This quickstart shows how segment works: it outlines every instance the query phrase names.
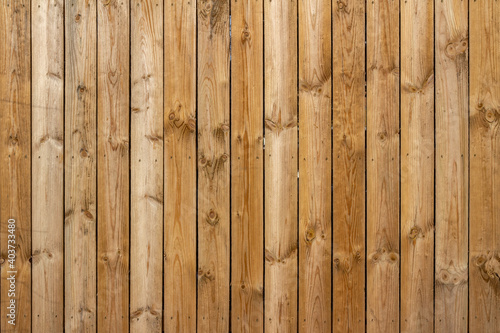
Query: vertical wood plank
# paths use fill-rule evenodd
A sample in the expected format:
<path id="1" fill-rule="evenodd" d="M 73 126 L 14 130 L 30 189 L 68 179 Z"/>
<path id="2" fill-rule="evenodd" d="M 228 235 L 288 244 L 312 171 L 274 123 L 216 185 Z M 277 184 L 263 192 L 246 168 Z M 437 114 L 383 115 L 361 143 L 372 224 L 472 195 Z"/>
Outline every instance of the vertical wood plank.
<path id="1" fill-rule="evenodd" d="M 401 206 L 401 332 L 415 331 L 430 332 L 434 329 L 433 297 L 434 293 L 434 147 L 434 78 L 433 3 L 428 1 L 408 0 L 401 2 Z"/>
<path id="2" fill-rule="evenodd" d="M 264 216 L 263 185 L 263 77 L 264 73 L 263 62 L 263 2 L 258 0 L 231 1 L 232 49 L 231 61 L 232 89 L 231 109 L 233 110 L 231 118 L 231 132 L 232 148 L 231 159 L 232 241 L 232 258 L 231 267 L 232 271 L 231 320 L 233 332 L 262 332 L 264 327 L 263 308 L 264 275 L 263 248 L 263 220 Z"/>
<path id="3" fill-rule="evenodd" d="M 435 332 L 467 332 L 468 293 L 468 132 L 468 2 L 461 0 L 435 1 L 435 28 L 436 114 L 436 232 L 435 273 Z"/>
<path id="4" fill-rule="evenodd" d="M 98 102 L 98 224 L 98 255 L 97 259 L 98 279 L 98 331 L 113 332 L 126 332 L 129 328 L 129 169 L 129 118 L 129 56 L 129 1 L 106 1 L 98 2 Z"/>
<path id="5" fill-rule="evenodd" d="M 372 332 L 399 332 L 399 225 L 399 185 L 400 149 L 399 74 L 399 0 L 367 1 L 367 174 L 367 331 Z"/>
<path id="6" fill-rule="evenodd" d="M 332 156 L 333 160 L 333 221 L 334 225 L 333 236 L 333 323 L 335 332 L 358 332 L 364 330 L 365 312 L 365 130 L 366 123 L 365 96 L 365 2 L 361 0 L 338 1 L 332 5 L 333 35 L 333 131 L 334 135 Z"/>
<path id="7" fill-rule="evenodd" d="M 297 205 L 298 139 L 297 112 L 297 5 L 295 0 L 288 1 L 264 1 L 265 75 L 265 135 L 266 139 L 265 154 L 265 323 L 265 332 L 291 332 L 297 330 L 297 297 L 298 291 L 297 276 L 298 272 Z"/>
<path id="8" fill-rule="evenodd" d="M 31 101 L 30 22 L 30 1 L 20 0 L 18 1 L 3 1 L 0 5 L 0 157 L 1 164 L 0 175 L 0 185 L 1 201 L 0 206 L 1 237 L 0 259 L 1 268 L 0 297 L 2 310 L 1 327 L 2 332 L 31 332 L 31 245 Z M 6 310 L 12 300 L 15 300 L 15 327 L 8 323 L 10 310 Z M 6 280 L 14 274 L 16 290 L 15 296 L 9 296 L 10 283 Z M 15 242 L 8 242 L 14 238 L 9 236 L 9 219 L 15 220 Z M 15 254 L 15 261 L 9 261 L 9 254 Z"/>
<path id="9" fill-rule="evenodd" d="M 230 226 L 230 156 L 230 152 L 229 57 L 229 0 L 198 0 L 198 123 L 198 255 L 198 331 L 203 332 L 225 332 L 229 330 Z"/>
<path id="10" fill-rule="evenodd" d="M 500 231 L 498 227 L 500 219 L 500 207 L 498 203 L 500 190 L 500 164 L 498 158 L 500 154 L 500 138 L 498 134 L 500 119 L 500 52 L 498 48 L 500 44 L 500 3 L 492 0 L 469 1 L 470 9 L 469 17 L 470 27 L 470 216 L 470 251 L 469 266 L 470 290 L 469 331 L 474 332 L 497 332 L 500 321 Z"/>
<path id="11" fill-rule="evenodd" d="M 331 234 L 332 230 L 331 201 L 331 136 L 331 85 L 332 81 L 331 24 L 331 2 L 327 0 L 299 0 L 299 7 L 299 122 L 299 171 L 301 176 L 299 180 L 299 317 L 299 332 L 324 332 L 331 331 Z"/>
<path id="12" fill-rule="evenodd" d="M 96 1 L 71 0 L 65 3 L 65 173 L 65 312 L 65 332 L 96 332 L 96 219 L 97 215 L 96 190 L 97 179 L 96 170 L 97 152 L 96 141 L 97 111 L 96 89 L 97 79 L 96 65 L 97 57 L 96 46 L 97 40 Z"/>
<path id="13" fill-rule="evenodd" d="M 164 113 L 165 151 L 164 156 L 165 178 L 164 209 L 165 213 L 164 242 L 165 259 L 164 268 L 164 329 L 168 332 L 196 332 L 196 291 L 197 287 L 196 226 L 196 121 L 196 1 L 173 0 L 165 2 L 164 15 L 164 48 L 164 78 L 165 82 L 164 99 Z"/>
<path id="14" fill-rule="evenodd" d="M 131 180 L 131 189 L 130 288 L 130 332 L 162 332 L 162 295 L 163 273 L 163 2 L 159 0 L 136 0 L 131 2 L 131 160 L 130 164 Z"/>
<path id="15" fill-rule="evenodd" d="M 32 247 L 33 290 L 32 297 L 33 326 L 37 331 L 50 332 L 62 332 L 64 315 L 64 242 L 64 190 L 63 186 L 64 176 L 64 57 L 64 5 L 62 0 L 41 1 L 36 0 L 31 2 L 32 18 L 31 26 L 32 36 L 32 209 Z"/>

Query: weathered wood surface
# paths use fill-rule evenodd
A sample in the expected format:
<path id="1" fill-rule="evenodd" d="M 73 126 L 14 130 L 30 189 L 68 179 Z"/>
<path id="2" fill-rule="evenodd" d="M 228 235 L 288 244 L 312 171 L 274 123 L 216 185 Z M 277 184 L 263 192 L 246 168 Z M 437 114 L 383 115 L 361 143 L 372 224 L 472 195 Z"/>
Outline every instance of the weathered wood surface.
<path id="1" fill-rule="evenodd" d="M 399 43 L 399 2 L 390 0 L 367 2 L 367 167 L 367 216 L 367 314 L 367 331 L 380 333 L 399 332 L 399 305 L 400 253 L 399 249 L 400 165 L 400 144 L 399 77 L 400 54 Z"/>
<path id="2" fill-rule="evenodd" d="M 404 332 L 414 331 L 431 332 L 434 328 L 434 207 L 434 80 L 434 4 L 429 1 L 408 0 L 401 3 L 400 13 L 401 27 L 401 96 L 401 208 L 401 226 L 400 233 L 401 241 L 400 330 Z"/>
<path id="3" fill-rule="evenodd" d="M 494 0 L 340 0 L 168 0 L 4 0 L 0 5 L 0 326 L 1 332 L 309 332 L 496 332 L 500 323 L 499 204 L 498 156 L 499 86 L 500 4 Z M 11 295 L 9 256 L 15 251 L 16 293 Z M 9 219 L 16 219 L 16 246 L 9 248 Z M 16 327 L 7 322 L 11 298 L 16 301 Z"/>
<path id="4" fill-rule="evenodd" d="M 500 171 L 500 145 L 498 131 L 500 120 L 500 49 L 500 19 L 497 14 L 500 10 L 500 2 L 491 1 L 470 1 L 469 15 L 470 43 L 470 96 L 469 100 L 470 160 L 470 209 L 469 292 L 469 331 L 474 332 L 494 332 L 498 330 L 500 319 L 500 240 L 500 206 L 497 201 L 500 190 L 500 179 L 497 175 Z"/>
<path id="5" fill-rule="evenodd" d="M 265 307 L 265 332 L 288 332 L 297 330 L 298 262 L 298 214 L 298 189 L 297 174 L 298 170 L 297 85 L 297 2 L 292 0 L 283 2 L 273 1 L 264 1 L 264 44 L 265 66 L 264 70 L 265 90 L 265 183 L 264 187 L 265 197 Z"/>
<path id="6" fill-rule="evenodd" d="M 98 36 L 97 50 L 98 64 L 98 135 L 97 167 L 98 215 L 98 251 L 97 255 L 98 313 L 98 331 L 115 332 L 123 332 L 129 330 L 129 233 L 130 167 L 129 163 L 130 147 L 130 122 L 129 87 L 130 83 L 129 14 L 130 10 L 128 1 L 107 1 L 98 1 L 97 8 Z"/>
<path id="7" fill-rule="evenodd" d="M 177 1 L 165 2 L 164 7 L 164 149 L 164 293 L 164 329 L 169 332 L 196 332 L 197 298 L 197 156 L 196 150 L 197 112 L 196 98 L 197 94 L 196 17 L 196 1 Z"/>
<path id="8" fill-rule="evenodd" d="M 130 219 L 130 332 L 162 332 L 163 242 L 163 119 L 163 3 L 158 0 L 147 0 L 131 4 L 131 25 L 136 28 L 131 29 L 131 130 L 130 140 L 131 148 L 130 167 L 131 177 L 130 192 L 131 208 Z"/>
<path id="9" fill-rule="evenodd" d="M 62 332 L 64 317 L 64 121 L 64 8 L 63 0 L 44 1 L 39 0 L 31 2 L 32 60 L 32 94 L 31 98 L 32 138 L 32 273 L 36 278 L 32 279 L 32 327 L 44 332 Z"/>
<path id="10" fill-rule="evenodd" d="M 459 0 L 435 1 L 435 69 L 436 89 L 435 98 L 436 176 L 436 190 L 435 205 L 436 209 L 435 270 L 435 332 L 467 332 L 468 326 L 468 192 L 468 74 L 468 2 Z"/>
<path id="11" fill-rule="evenodd" d="M 332 81 L 331 44 L 331 3 L 327 0 L 299 0 L 299 108 L 301 117 L 299 119 L 299 170 L 301 176 L 299 182 L 299 263 L 299 332 L 321 332 L 331 331 L 331 278 L 331 234 L 332 230 L 331 217 L 331 188 L 323 184 L 331 184 L 331 85 Z"/>
<path id="12" fill-rule="evenodd" d="M 327 0 L 299 0 L 299 108 L 300 112 L 299 125 L 299 171 L 301 176 L 299 182 L 299 300 L 299 332 L 316 332 L 331 331 L 331 281 L 332 277 L 331 270 L 331 188 L 323 184 L 331 184 L 331 85 L 332 81 L 331 44 L 331 3 Z"/>
<path id="13" fill-rule="evenodd" d="M 263 99 L 264 95 L 263 68 L 263 0 L 233 0 L 231 4 L 232 33 L 231 38 L 232 49 L 231 70 L 231 90 L 232 94 L 231 105 L 231 173 L 232 263 L 231 267 L 231 323 L 233 332 L 263 332 L 264 326 L 263 308 L 264 300 L 264 272 L 263 241 L 264 199 L 263 178 L 264 174 L 263 141 Z"/>
<path id="14" fill-rule="evenodd" d="M 30 24 L 31 10 L 30 1 L 21 0 L 17 1 L 5 1 L 0 4 L 0 161 L 1 165 L 0 170 L 0 255 L 1 279 L 0 284 L 1 332 L 31 332 L 32 289 L 31 284 L 32 270 L 31 259 L 32 253 L 31 242 L 32 238 L 31 217 L 31 148 L 32 140 L 30 128 L 32 123 L 31 112 L 31 75 Z M 16 326 L 9 324 L 7 315 L 12 313 L 7 309 L 12 299 L 15 303 Z M 10 279 L 15 274 L 15 295 L 12 295 Z M 14 220 L 15 231 L 9 233 L 9 220 Z"/>
<path id="15" fill-rule="evenodd" d="M 229 332 L 230 268 L 230 111 L 230 98 L 229 43 L 230 39 L 229 28 L 229 0 L 197 0 L 198 46 L 197 52 L 198 68 L 198 152 L 197 160 L 198 170 L 198 332 Z"/>
<path id="16" fill-rule="evenodd" d="M 359 332 L 364 330 L 365 314 L 365 170 L 365 128 L 366 124 L 365 77 L 365 45 L 364 41 L 365 25 L 365 2 L 360 0 L 332 3 L 333 39 L 333 147 L 331 156 L 333 161 L 333 323 L 334 332 Z M 299 120 L 302 114 L 300 108 Z"/>
<path id="17" fill-rule="evenodd" d="M 65 157 L 64 161 L 65 227 L 64 244 L 65 254 L 65 292 L 65 332 L 96 332 L 97 306 L 96 302 L 97 286 L 96 256 L 97 244 L 97 132 L 97 57 L 96 46 L 97 40 L 96 1 L 86 2 L 75 0 L 65 4 L 65 127 L 64 137 Z"/>

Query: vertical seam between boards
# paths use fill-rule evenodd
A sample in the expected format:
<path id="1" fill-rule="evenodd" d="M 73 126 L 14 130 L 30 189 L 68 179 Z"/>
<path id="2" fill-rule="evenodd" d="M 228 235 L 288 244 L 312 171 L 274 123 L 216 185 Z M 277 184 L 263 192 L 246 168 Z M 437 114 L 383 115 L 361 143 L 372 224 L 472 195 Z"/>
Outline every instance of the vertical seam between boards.
<path id="1" fill-rule="evenodd" d="M 266 110 L 265 101 L 266 92 L 265 85 L 265 20 L 265 6 L 264 1 L 267 0 L 262 0 L 262 33 L 260 37 L 262 38 L 262 79 L 263 77 L 262 88 L 262 134 L 263 139 L 262 146 L 262 154 L 263 158 L 262 163 L 262 184 L 263 188 L 262 197 L 263 208 L 262 215 L 262 228 L 263 240 L 262 265 L 263 269 L 262 284 L 262 302 L 263 306 L 262 313 L 262 321 L 263 333 L 265 333 L 265 324 L 266 320 L 265 309 L 266 302 L 265 301 L 265 269 L 266 263 L 265 259 L 266 245 L 266 236 L 265 238 L 266 222 L 265 213 L 266 205 L 265 176 L 266 155 L 265 152 L 265 114 Z"/>
<path id="2" fill-rule="evenodd" d="M 364 259 L 364 298 L 365 302 L 364 307 L 365 312 L 364 319 L 365 333 L 367 330 L 367 311 L 368 307 L 367 276 L 367 271 L 368 267 L 367 258 L 368 222 L 368 203 L 367 176 L 368 172 L 367 163 L 368 155 L 367 157 L 368 147 L 368 133 L 367 129 L 368 123 L 368 108 L 367 97 L 368 93 L 367 66 L 368 59 L 367 50 L 368 45 L 367 44 L 367 21 L 368 17 L 367 10 L 367 0 L 365 0 L 364 3 L 364 64 L 364 101 L 364 129 L 365 137 L 364 143 L 365 147 L 364 158 L 364 177 L 365 175 L 364 184 L 365 186 L 364 191 L 365 197 L 364 195 L 365 212 L 364 221 L 365 239 L 363 239 L 365 256 Z"/>
<path id="3" fill-rule="evenodd" d="M 29 11 L 29 28 L 30 44 L 29 42 L 30 52 L 29 60 L 30 72 L 29 80 L 30 94 L 29 104 L 30 112 L 30 131 L 28 136 L 29 138 L 29 154 L 30 158 L 29 165 L 30 183 L 29 187 L 30 191 L 29 193 L 30 201 L 29 205 L 30 207 L 30 222 L 29 220 L 30 228 L 29 226 L 30 232 L 29 236 L 30 242 L 30 251 L 31 253 L 29 261 L 30 267 L 32 273 L 32 265 L 33 243 L 32 241 L 33 237 L 32 223 L 33 221 L 33 203 L 32 205 L 33 194 L 32 185 L 33 187 L 32 162 L 33 161 L 32 154 L 32 144 L 33 122 L 32 116 L 33 114 L 33 107 L 32 103 L 33 95 L 33 63 L 32 59 L 33 55 L 32 22 L 32 15 L 31 0 L 30 1 L 27 7 Z M 30 274 L 30 293 L 31 298 L 29 306 L 30 310 L 30 325 L 32 328 L 33 322 L 32 303 L 33 283 L 33 274 Z"/>
<path id="4" fill-rule="evenodd" d="M 128 39 L 129 45 L 128 60 L 129 64 L 128 69 L 128 107 L 127 111 L 129 116 L 128 133 L 129 146 L 128 149 L 128 200 L 128 232 L 129 230 L 128 239 L 128 293 L 127 322 L 126 326 L 130 333 L 130 315 L 131 293 L 130 295 L 131 287 L 131 255 L 132 247 L 131 245 L 132 231 L 132 166 L 132 116 L 131 112 L 132 100 L 132 34 L 131 36 L 132 14 L 133 9 L 132 2 L 134 0 L 128 0 Z"/>
<path id="5" fill-rule="evenodd" d="M 401 114 L 402 116 L 401 107 L 401 78 L 402 74 L 401 61 L 401 25 L 401 11 L 402 0 L 399 0 L 399 14 L 398 12 L 399 27 L 398 31 L 399 43 L 398 55 L 399 61 L 398 94 L 399 101 L 398 104 L 399 136 L 399 154 L 399 171 L 398 169 L 399 177 L 399 182 L 398 187 L 399 193 L 398 204 L 399 208 L 398 225 L 398 236 L 399 246 L 398 250 L 399 254 L 399 272 L 398 284 L 399 292 L 398 296 L 399 308 L 398 320 L 399 328 L 399 332 L 401 332 L 402 323 L 401 308 L 401 270 L 402 266 L 401 264 L 402 260 L 401 241 L 401 230 L 402 220 L 401 215 L 402 211 L 401 206 L 401 196 L 402 192 L 401 188 L 402 182 L 402 174 L 401 170 L 402 160 L 402 145 Z"/>
<path id="6" fill-rule="evenodd" d="M 229 65 L 229 106 L 229 137 L 228 141 L 229 145 L 229 192 L 229 210 L 228 214 L 229 224 L 229 263 L 226 264 L 229 266 L 229 294 L 229 298 L 228 329 L 231 333 L 232 323 L 232 267 L 233 269 L 232 260 L 232 255 L 233 251 L 232 246 L 232 111 L 232 56 L 231 52 L 232 42 L 232 10 L 231 1 L 228 1 L 229 23 L 228 31 L 229 33 L 228 39 L 229 54 L 228 53 L 229 62 L 228 67 Z"/>
<path id="7" fill-rule="evenodd" d="M 333 61 L 334 52 L 333 51 L 334 29 L 333 6 L 331 3 L 330 14 L 330 80 L 331 84 L 330 91 L 330 139 L 330 164 L 331 162 L 330 171 L 330 240 L 331 238 L 330 245 L 330 305 L 331 309 L 330 318 L 330 330 L 333 331 L 334 317 L 335 312 L 334 309 L 334 270 L 333 266 L 334 248 L 334 171 L 334 160 L 333 155 L 334 149 L 333 117 L 334 109 L 334 89 L 333 70 L 334 66 Z"/>
<path id="8" fill-rule="evenodd" d="M 166 164 L 165 160 L 166 156 L 165 152 L 166 148 L 165 141 L 165 1 L 161 1 L 162 31 L 162 58 L 161 65 L 162 93 L 162 97 L 161 101 L 162 105 L 161 112 L 163 147 L 162 152 L 162 174 L 163 178 L 162 195 L 163 200 L 162 211 L 162 223 L 161 262 L 162 263 L 161 268 L 162 275 L 161 279 L 162 283 L 161 289 L 163 293 L 161 297 L 162 301 L 161 309 L 162 307 L 161 318 L 161 332 L 165 331 L 166 316 L 165 309 L 165 261 L 166 257 L 165 248 L 166 239 L 165 234 L 165 187 L 166 179 L 165 174 Z"/>
<path id="9" fill-rule="evenodd" d="M 297 163 L 296 161 L 297 169 L 297 173 L 296 177 L 297 181 L 296 190 L 297 190 L 296 207 L 296 235 L 297 257 L 296 261 L 297 265 L 296 288 L 296 308 L 297 313 L 296 318 L 297 332 L 300 332 L 299 319 L 300 321 L 300 127 L 299 122 L 300 100 L 300 91 L 299 87 L 300 77 L 300 51 L 299 47 L 300 43 L 300 7 L 299 3 L 303 0 L 297 0 L 296 7 L 296 81 L 296 99 L 297 135 L 296 140 Z"/>
<path id="10" fill-rule="evenodd" d="M 471 155 L 470 150 L 470 86 L 470 28 L 470 1 L 466 0 L 467 2 L 467 36 L 468 40 L 467 47 L 467 124 L 468 136 L 467 149 L 468 147 L 467 156 L 467 162 L 468 166 L 467 175 L 467 207 L 468 205 L 467 212 L 467 271 L 467 317 L 466 321 L 467 331 L 469 331 L 470 327 L 470 159 Z"/>
<path id="11" fill-rule="evenodd" d="M 195 193 L 196 209 L 195 226 L 196 224 L 196 240 L 195 244 L 196 256 L 196 298 L 195 302 L 196 306 L 195 316 L 196 318 L 195 327 L 195 331 L 198 332 L 198 323 L 199 291 L 199 216 L 199 170 L 198 166 L 199 156 L 199 111 L 198 107 L 199 99 L 199 87 L 198 83 L 199 79 L 199 48 L 198 31 L 199 27 L 198 12 L 198 0 L 193 0 L 195 8 L 194 10 L 195 14 L 195 26 L 194 30 L 195 40 L 195 96 L 196 100 L 195 105 L 196 122 L 195 147 L 196 159 L 195 163 L 196 177 Z"/>
<path id="12" fill-rule="evenodd" d="M 95 267 L 96 285 L 95 292 L 96 296 L 95 301 L 95 329 L 98 330 L 98 302 L 99 294 L 98 296 L 99 270 L 98 264 L 99 236 L 98 223 L 99 217 L 98 185 L 99 162 L 99 129 L 98 125 L 99 109 L 98 97 L 99 85 L 99 35 L 99 8 L 98 10 L 99 5 L 96 0 L 95 5 L 95 10 L 96 20 L 95 24 L 96 32 L 95 45 L 96 43 L 95 60 L 96 67 L 95 74 L 95 87 L 96 85 L 95 94 L 95 139 L 96 137 L 95 146 L 95 159 L 96 175 L 95 179 L 96 217 L 94 226 L 96 235 L 95 248 Z"/>
<path id="13" fill-rule="evenodd" d="M 63 209 L 62 214 L 63 218 L 62 247 L 63 251 L 62 256 L 62 277 L 63 287 L 62 291 L 63 299 L 62 326 L 64 332 L 66 323 L 65 306 L 65 295 L 66 281 L 65 277 L 66 265 L 65 255 L 66 251 L 65 232 L 65 228 L 66 224 L 65 222 L 66 200 L 66 140 L 66 68 L 66 60 L 65 62 L 66 54 L 66 1 L 62 1 L 63 11 L 62 15 L 63 27 L 62 31 L 63 39 L 62 43 L 63 45 L 63 90 L 62 88 L 63 94 L 62 98 L 63 100 L 62 108 L 63 120 L 63 150 L 62 152 L 63 168 L 62 180 L 63 184 L 63 201 L 62 205 Z M 33 332 L 33 326 L 32 329 Z"/>
<path id="14" fill-rule="evenodd" d="M 436 219 L 437 215 L 436 210 L 437 205 L 436 192 L 437 188 L 436 184 L 437 164 L 437 157 L 436 150 L 438 146 L 436 139 L 436 123 L 437 125 L 436 116 L 436 74 L 437 76 L 436 56 L 436 1 L 433 1 L 432 5 L 433 7 L 433 17 L 432 21 L 433 25 L 432 43 L 433 51 L 433 66 L 434 70 L 433 81 L 433 120 L 434 124 L 433 133 L 434 148 L 433 152 L 434 156 L 433 167 L 433 187 L 434 191 L 433 196 L 433 215 L 434 219 L 433 238 L 433 277 L 432 281 L 433 287 L 433 302 L 432 300 L 433 308 L 433 332 L 436 332 L 436 270 L 436 225 L 437 227 Z"/>

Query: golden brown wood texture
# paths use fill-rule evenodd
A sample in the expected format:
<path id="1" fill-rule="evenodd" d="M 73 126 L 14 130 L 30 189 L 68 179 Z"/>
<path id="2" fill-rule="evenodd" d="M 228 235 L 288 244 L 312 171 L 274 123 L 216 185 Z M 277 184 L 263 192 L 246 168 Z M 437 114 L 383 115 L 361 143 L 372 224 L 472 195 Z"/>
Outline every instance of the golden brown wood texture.
<path id="1" fill-rule="evenodd" d="M 32 159 L 32 273 L 35 278 L 32 279 L 32 327 L 44 332 L 62 332 L 64 316 L 64 234 L 64 191 L 63 187 L 64 147 L 64 10 L 63 1 L 59 0 L 44 1 L 36 0 L 31 3 L 32 17 L 31 25 L 32 39 Z"/>
<path id="2" fill-rule="evenodd" d="M 500 190 L 500 165 L 499 161 L 500 151 L 500 139 L 498 134 L 500 119 L 500 51 L 498 47 L 500 43 L 500 3 L 494 0 L 469 1 L 470 43 L 470 203 L 470 244 L 469 271 L 470 277 L 469 302 L 469 332 L 497 332 L 500 321 L 500 231 L 498 227 L 500 220 L 500 206 L 498 202 Z"/>
<path id="3" fill-rule="evenodd" d="M 96 139 L 97 117 L 97 59 L 96 44 L 97 40 L 96 1 L 73 0 L 65 3 L 65 158 L 64 162 L 65 194 L 64 251 L 65 263 L 64 267 L 65 281 L 65 322 L 65 332 L 96 332 L 96 259 L 97 237 L 96 231 L 97 204 L 96 189 L 97 179 L 96 170 L 97 152 Z"/>
<path id="4" fill-rule="evenodd" d="M 435 270 L 435 332 L 467 332 L 468 299 L 468 159 L 468 1 L 456 0 L 435 1 L 435 52 L 436 92 L 435 102 L 436 126 L 436 196 L 435 200 L 436 210 Z"/>
<path id="5" fill-rule="evenodd" d="M 263 92 L 263 4 L 262 0 L 233 0 L 231 4 L 232 33 L 231 88 L 232 97 L 231 102 L 231 131 L 232 151 L 231 155 L 232 245 L 232 266 L 231 320 L 233 332 L 262 332 L 264 327 L 263 308 L 264 299 L 263 224 L 264 215 L 263 188 Z"/>
<path id="6" fill-rule="evenodd" d="M 299 185 L 299 300 L 299 312 L 298 316 L 300 332 L 331 332 L 331 240 L 332 225 L 331 214 L 331 179 L 331 85 L 332 81 L 331 42 L 331 3 L 327 0 L 299 0 L 299 7 L 299 128 L 299 170 L 300 174 Z"/>
<path id="7" fill-rule="evenodd" d="M 130 134 L 129 123 L 130 116 L 129 97 L 129 1 L 107 1 L 98 2 L 98 108 L 98 161 L 97 165 L 98 187 L 98 250 L 97 263 L 98 275 L 97 279 L 98 293 L 98 332 L 124 332 L 129 330 L 129 167 L 129 138 Z"/>
<path id="8" fill-rule="evenodd" d="M 264 1 L 265 73 L 265 135 L 266 139 L 265 152 L 265 289 L 265 332 L 289 332 L 297 330 L 297 297 L 298 289 L 297 276 L 298 272 L 297 205 L 298 139 L 297 124 L 297 4 L 295 0 L 281 2 L 275 1 Z"/>
<path id="9" fill-rule="evenodd" d="M 163 105 L 163 2 L 159 0 L 131 1 L 131 43 L 131 163 L 131 193 L 130 282 L 130 332 L 162 332 L 162 295 L 163 273 Z"/>
<path id="10" fill-rule="evenodd" d="M 388 333 L 399 331 L 399 204 L 399 172 L 400 158 L 399 149 L 400 145 L 399 116 L 399 2 L 391 0 L 367 1 L 367 149 L 367 238 L 366 242 L 367 252 L 367 331 Z"/>
<path id="11" fill-rule="evenodd" d="M 198 18 L 198 163 L 198 332 L 229 332 L 230 268 L 230 173 L 230 124 L 229 83 L 230 79 L 229 64 L 229 0 L 198 0 L 197 6 Z"/>
<path id="12" fill-rule="evenodd" d="M 4 0 L 0 6 L 0 331 L 5 332 L 334 332 L 497 332 L 500 321 L 499 179 L 498 124 L 500 120 L 500 4 L 495 0 L 297 0 L 46 0 Z M 16 327 L 7 323 L 11 297 L 16 300 Z M 9 219 L 16 219 L 16 246 L 9 230 Z M 16 274 L 16 296 L 11 293 L 10 274 Z"/>
<path id="13" fill-rule="evenodd" d="M 401 4 L 400 16 L 401 24 L 401 224 L 401 260 L 400 331 L 405 332 L 432 332 L 434 327 L 434 273 L 434 164 L 434 45 L 433 32 L 434 26 L 433 3 L 429 1 L 408 0 Z"/>
<path id="14" fill-rule="evenodd" d="M 0 210 L 1 232 L 0 242 L 1 286 L 0 294 L 1 306 L 1 332 L 31 332 L 31 230 L 31 132 L 31 82 L 30 23 L 30 1 L 19 0 L 17 1 L 5 1 L 0 4 L 0 164 L 0 193 L 1 197 Z M 11 310 L 6 308 L 11 304 L 12 299 L 15 303 L 15 326 L 7 323 L 14 318 L 6 316 L 12 314 Z M 14 220 L 15 231 L 9 234 L 9 220 Z M 13 280 L 8 279 L 15 275 L 15 295 L 11 294 Z"/>
<path id="15" fill-rule="evenodd" d="M 164 329 L 169 332 L 196 332 L 197 267 L 196 248 L 197 244 L 196 217 L 196 190 L 196 81 L 196 0 L 187 1 L 177 0 L 165 3 L 164 14 L 164 133 L 164 161 L 165 183 L 164 204 L 165 217 L 164 248 L 165 253 L 164 270 Z"/>
<path id="16" fill-rule="evenodd" d="M 337 332 L 357 332 L 364 330 L 365 286 L 365 128 L 366 124 L 365 97 L 365 70 L 364 66 L 365 54 L 364 36 L 365 26 L 365 2 L 360 0 L 349 0 L 332 4 L 333 38 L 333 147 L 332 155 L 333 163 L 333 287 L 333 329 Z"/>

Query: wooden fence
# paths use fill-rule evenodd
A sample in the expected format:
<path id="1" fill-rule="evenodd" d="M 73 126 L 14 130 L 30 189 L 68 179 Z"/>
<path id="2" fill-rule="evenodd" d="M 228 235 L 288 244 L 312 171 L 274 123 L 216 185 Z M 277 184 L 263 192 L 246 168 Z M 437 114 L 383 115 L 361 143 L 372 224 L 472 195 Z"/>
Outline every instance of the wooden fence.
<path id="1" fill-rule="evenodd" d="M 500 332 L 500 0 L 2 0 L 0 6 L 0 272 L 1 332 L 370 332 Z"/>

